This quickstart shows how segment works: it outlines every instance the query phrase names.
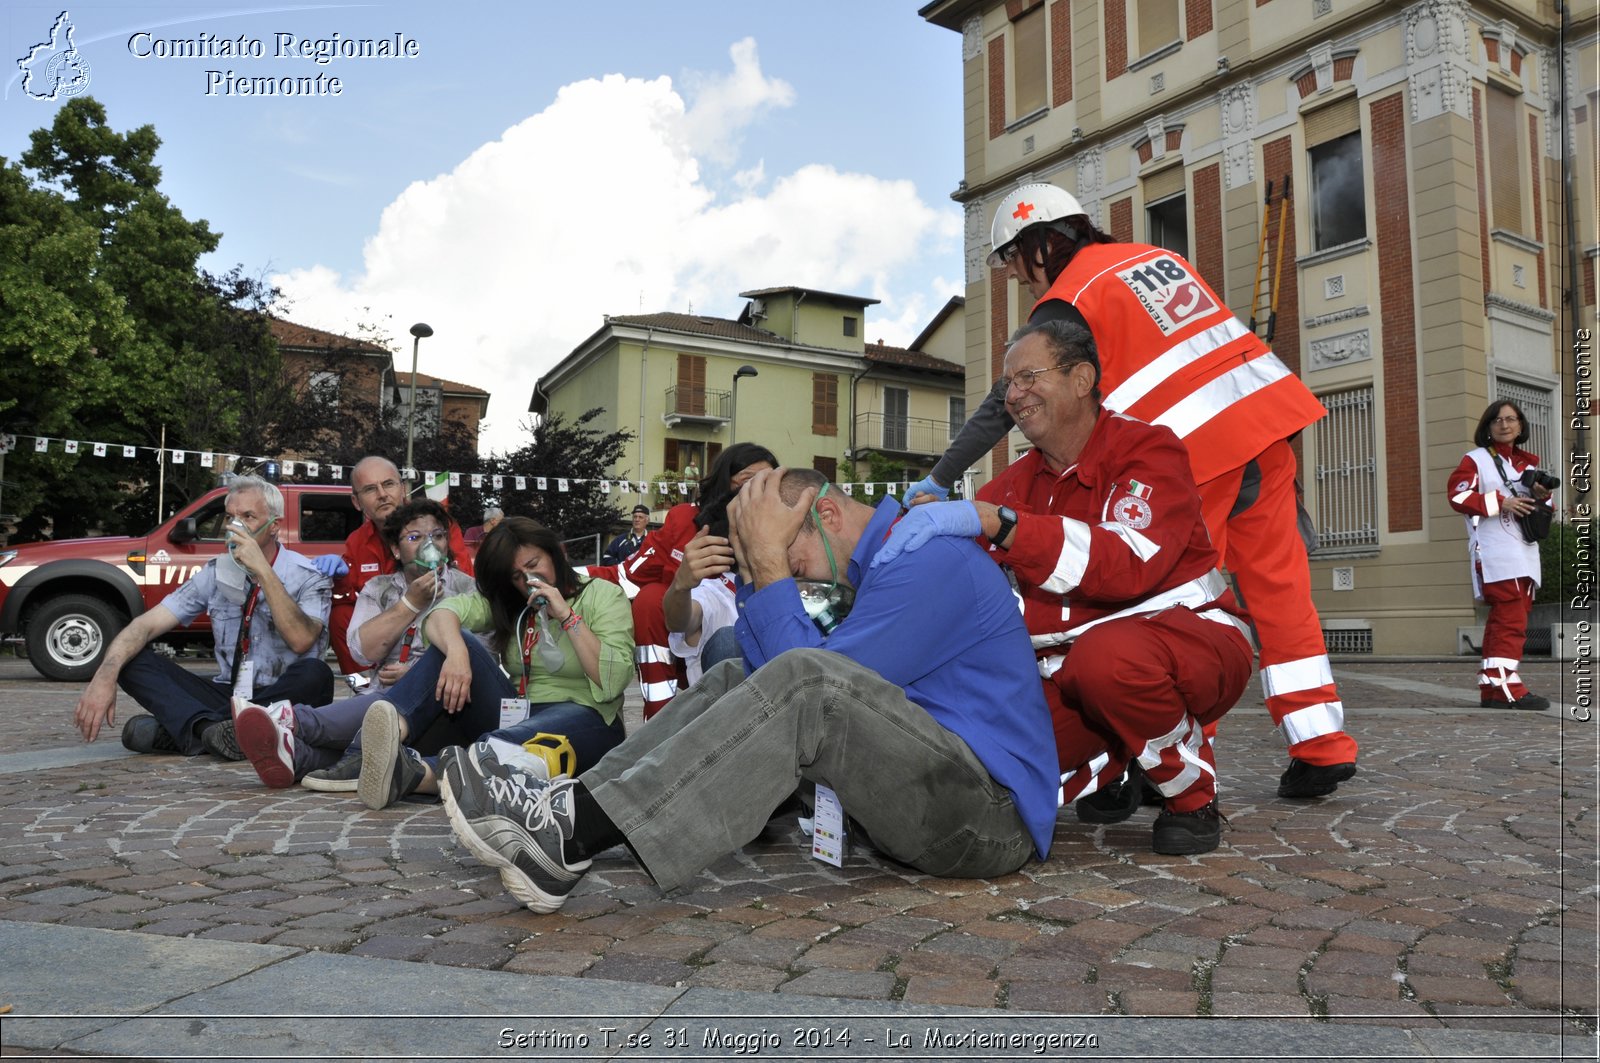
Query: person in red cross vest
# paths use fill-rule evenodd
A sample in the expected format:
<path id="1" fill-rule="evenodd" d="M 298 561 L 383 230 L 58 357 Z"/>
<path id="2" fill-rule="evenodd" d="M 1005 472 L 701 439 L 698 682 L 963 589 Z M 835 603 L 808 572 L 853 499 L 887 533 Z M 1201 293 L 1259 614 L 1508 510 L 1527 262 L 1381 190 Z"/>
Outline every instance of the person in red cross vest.
<path id="1" fill-rule="evenodd" d="M 1472 437 L 1478 448 L 1468 453 L 1449 478 L 1449 502 L 1467 520 L 1474 597 L 1488 605 L 1490 612 L 1485 625 L 1478 683 L 1482 705 L 1539 711 L 1550 707 L 1550 700 L 1529 691 L 1518 672 L 1526 636 L 1527 621 L 1542 574 L 1538 543 L 1529 539 L 1518 520 L 1540 506 L 1552 506 L 1550 488 L 1526 472 L 1538 469 L 1539 457 L 1519 447 L 1529 439 L 1528 423 L 1520 407 L 1509 399 L 1489 403 Z"/>
<path id="2" fill-rule="evenodd" d="M 1357 743 L 1344 730 L 1344 715 L 1312 597 L 1307 550 L 1299 532 L 1295 456 L 1288 440 L 1326 413 L 1320 403 L 1294 372 L 1240 322 L 1184 258 L 1159 246 L 1118 242 L 1095 227 L 1075 197 L 1051 184 L 1025 184 L 1004 197 L 995 214 L 989 265 L 1017 280 L 1035 299 L 1029 324 L 1059 319 L 1087 326 L 1098 346 L 1106 408 L 1170 429 L 1183 441 L 1201 497 L 1206 526 L 1255 623 L 1266 703 L 1292 758 L 1279 783 L 1278 796 L 1300 799 L 1326 796 L 1356 773 Z M 990 394 L 931 473 L 907 492 L 908 501 L 923 493 L 943 499 L 962 472 L 1001 441 L 1013 423 L 998 389 Z"/>

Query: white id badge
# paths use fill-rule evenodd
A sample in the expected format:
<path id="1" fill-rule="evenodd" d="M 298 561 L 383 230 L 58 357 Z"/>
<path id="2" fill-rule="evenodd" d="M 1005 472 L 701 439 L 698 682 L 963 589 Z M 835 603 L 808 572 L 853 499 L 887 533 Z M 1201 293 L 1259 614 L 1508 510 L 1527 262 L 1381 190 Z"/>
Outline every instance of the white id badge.
<path id="1" fill-rule="evenodd" d="M 828 787 L 817 783 L 816 787 L 812 839 L 812 857 L 837 867 L 841 866 L 846 844 L 844 815 L 836 794 Z"/>
<path id="2" fill-rule="evenodd" d="M 237 677 L 233 689 L 233 697 L 250 701 L 253 697 L 253 687 L 254 665 L 252 661 L 247 660 L 240 663 L 237 670 Z"/>
<path id="3" fill-rule="evenodd" d="M 500 711 L 500 727 L 505 728 L 521 722 L 527 719 L 530 713 L 530 703 L 526 698 L 501 698 Z"/>

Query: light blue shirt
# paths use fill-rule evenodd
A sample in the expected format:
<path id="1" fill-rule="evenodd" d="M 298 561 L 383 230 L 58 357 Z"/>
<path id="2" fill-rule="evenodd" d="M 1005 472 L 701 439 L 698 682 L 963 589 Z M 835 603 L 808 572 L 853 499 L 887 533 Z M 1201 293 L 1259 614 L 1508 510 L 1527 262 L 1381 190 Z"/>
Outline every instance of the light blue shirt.
<path id="1" fill-rule="evenodd" d="M 291 663 L 301 659 L 321 659 L 329 643 L 328 623 L 332 594 L 332 581 L 317 570 L 307 558 L 280 545 L 271 567 L 302 612 L 323 627 L 313 646 L 303 654 L 294 652 L 277 629 L 265 594 L 260 596 L 251 620 L 249 660 L 254 663 L 254 686 L 259 689 L 278 680 Z M 215 557 L 160 603 L 186 626 L 205 613 L 210 617 L 219 672 L 214 681 L 223 685 L 232 682 L 233 660 L 245 604 L 231 601 L 219 592 Z"/>

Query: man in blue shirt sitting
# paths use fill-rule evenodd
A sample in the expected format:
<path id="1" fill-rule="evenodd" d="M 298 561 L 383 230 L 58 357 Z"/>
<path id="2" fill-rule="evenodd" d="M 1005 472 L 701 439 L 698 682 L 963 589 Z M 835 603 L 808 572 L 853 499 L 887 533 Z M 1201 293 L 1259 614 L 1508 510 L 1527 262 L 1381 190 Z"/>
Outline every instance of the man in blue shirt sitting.
<path id="1" fill-rule="evenodd" d="M 717 666 L 586 773 L 548 781 L 500 760 L 487 743 L 444 751 L 441 789 L 456 837 L 475 855 L 500 869 L 503 883 L 534 912 L 557 911 L 596 854 L 624 842 L 663 889 L 672 889 L 759 834 L 773 810 L 805 780 L 828 786 L 880 852 L 931 875 L 981 878 L 1008 874 L 1049 849 L 1056 815 L 1057 768 L 1050 721 L 1020 611 L 1004 577 L 972 540 L 948 538 L 874 569 L 870 563 L 899 514 L 892 497 L 874 509 L 832 489 L 820 472 L 777 469 L 757 474 L 729 508 L 732 544 L 744 579 L 738 635 L 749 677 L 732 660 Z M 818 589 L 809 612 L 796 577 Z"/>

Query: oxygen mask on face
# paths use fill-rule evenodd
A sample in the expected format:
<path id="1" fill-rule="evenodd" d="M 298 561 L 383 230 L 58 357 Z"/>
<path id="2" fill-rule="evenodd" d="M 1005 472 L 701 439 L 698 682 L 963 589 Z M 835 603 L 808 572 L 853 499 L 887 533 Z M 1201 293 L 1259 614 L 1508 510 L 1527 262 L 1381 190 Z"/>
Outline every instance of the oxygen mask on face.
<path id="1" fill-rule="evenodd" d="M 839 582 L 836 560 L 816 509 L 816 503 L 826 495 L 831 485 L 825 482 L 812 504 L 810 512 L 814 533 L 821 537 L 830 567 L 830 580 L 795 579 L 803 606 L 808 616 L 824 635 L 830 634 L 845 618 L 853 605 L 855 593 L 853 587 Z"/>
<path id="2" fill-rule="evenodd" d="M 251 535 L 249 528 L 241 518 L 233 517 L 226 521 L 223 529 L 227 548 L 216 558 L 216 577 L 219 588 L 224 597 L 235 604 L 242 603 L 246 597 L 247 574 L 235 558 L 236 542 L 234 536 L 228 533 L 236 531 L 243 536 Z"/>
<path id="3" fill-rule="evenodd" d="M 446 561 L 446 552 L 430 537 L 423 543 L 414 560 L 415 564 L 424 571 L 430 571 L 443 567 Z"/>
<path id="4" fill-rule="evenodd" d="M 854 602 L 854 589 L 848 585 L 826 580 L 795 579 L 795 583 L 801 598 L 802 606 L 808 616 L 824 635 L 830 634 L 848 614 Z"/>

